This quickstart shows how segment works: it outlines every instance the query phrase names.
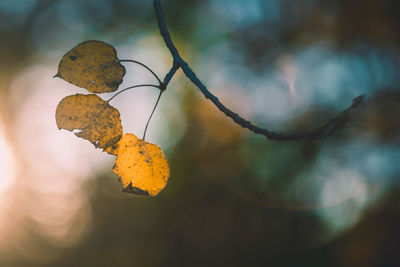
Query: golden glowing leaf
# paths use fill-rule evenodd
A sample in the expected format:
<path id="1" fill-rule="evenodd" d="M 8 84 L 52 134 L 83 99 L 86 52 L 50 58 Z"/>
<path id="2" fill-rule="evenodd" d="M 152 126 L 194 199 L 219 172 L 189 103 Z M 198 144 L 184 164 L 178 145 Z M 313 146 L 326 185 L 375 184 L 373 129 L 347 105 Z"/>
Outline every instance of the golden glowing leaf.
<path id="1" fill-rule="evenodd" d="M 56 121 L 59 129 L 65 129 L 70 131 L 77 130 L 81 130 L 80 132 L 74 133 L 79 137 L 86 139 L 93 143 L 96 147 L 105 148 L 113 145 L 122 137 L 122 126 L 119 111 L 113 107 L 96 95 L 92 94 L 91 95 L 75 94 L 77 95 L 68 96 L 61 100 L 56 109 Z"/>
<path id="2" fill-rule="evenodd" d="M 112 45 L 99 41 L 87 41 L 78 45 L 64 55 L 58 67 L 58 72 L 54 77 L 59 77 L 77 86 L 85 88 L 90 92 L 95 93 L 114 92 L 122 82 L 126 71 L 123 65 L 120 64 L 116 51 Z"/>
<path id="3" fill-rule="evenodd" d="M 165 187 L 169 177 L 169 168 L 168 163 L 160 147 L 155 144 L 152 144 L 138 138 L 132 134 L 124 134 L 119 142 L 112 147 L 105 149 L 110 154 L 116 155 L 116 161 L 113 170 L 120 178 L 123 187 L 123 191 L 138 194 L 154 196 L 156 195 Z"/>

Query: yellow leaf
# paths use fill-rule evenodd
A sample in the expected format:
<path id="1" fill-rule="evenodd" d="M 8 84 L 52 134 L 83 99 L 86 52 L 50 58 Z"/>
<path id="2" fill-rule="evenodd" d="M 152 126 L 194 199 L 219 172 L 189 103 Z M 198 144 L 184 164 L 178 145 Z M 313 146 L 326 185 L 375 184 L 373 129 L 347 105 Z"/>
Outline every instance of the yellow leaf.
<path id="1" fill-rule="evenodd" d="M 55 77 L 59 77 L 77 86 L 82 87 L 93 93 L 97 93 L 112 92 L 118 89 L 119 86 L 122 82 L 126 71 L 123 65 L 120 64 L 116 51 L 112 45 L 99 41 L 87 41 L 78 45 L 64 55 L 58 67 L 58 72 Z"/>
<path id="2" fill-rule="evenodd" d="M 162 151 L 158 145 L 149 143 L 139 138 L 132 134 L 124 134 L 119 142 L 112 147 L 105 149 L 110 154 L 116 155 L 116 161 L 113 170 L 120 178 L 123 187 L 123 191 L 138 194 L 154 196 L 156 195 L 165 187 L 169 177 L 169 165 Z"/>
<path id="3" fill-rule="evenodd" d="M 82 130 L 75 134 L 79 137 L 86 139 L 93 143 L 96 147 L 105 148 L 113 145 L 122 137 L 122 126 L 119 111 L 113 107 L 96 95 L 92 94 L 89 95 L 77 94 L 76 95 L 68 96 L 61 100 L 56 109 L 56 121 L 59 129 L 65 129 L 70 131 L 77 130 Z"/>

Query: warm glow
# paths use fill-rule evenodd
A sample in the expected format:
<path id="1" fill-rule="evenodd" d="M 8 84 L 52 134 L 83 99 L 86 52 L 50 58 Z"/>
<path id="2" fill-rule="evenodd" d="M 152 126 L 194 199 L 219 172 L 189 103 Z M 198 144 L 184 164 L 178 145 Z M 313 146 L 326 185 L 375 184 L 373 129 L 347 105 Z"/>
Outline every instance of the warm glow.
<path id="1" fill-rule="evenodd" d="M 8 189 L 13 182 L 15 177 L 16 165 L 15 158 L 8 142 L 4 135 L 4 133 L 2 125 L 0 123 L 0 195 Z"/>
<path id="2" fill-rule="evenodd" d="M 86 93 L 81 89 L 62 80 L 53 77 L 57 69 L 57 63 L 34 65 L 16 75 L 10 87 L 10 104 L 18 111 L 11 125 L 0 124 L 0 247 L 11 258 L 20 257 L 39 262 L 46 262 L 58 256 L 58 248 L 72 247 L 79 244 L 90 230 L 92 223 L 92 215 L 90 199 L 92 190 L 87 185 L 96 173 L 106 170 L 111 174 L 114 157 L 97 149 L 89 142 L 77 137 L 71 132 L 58 129 L 55 114 L 57 105 L 65 96 L 78 93 Z M 135 94 L 143 93 L 133 105 L 130 97 L 116 98 L 113 102 L 122 112 L 125 129 L 136 128 L 134 132 L 142 133 L 147 117 L 143 115 L 143 110 L 150 112 L 155 100 L 154 96 L 155 90 L 142 90 Z M 152 130 L 149 135 L 149 139 L 156 139 L 167 132 L 157 131 L 157 122 L 161 118 L 156 116 L 151 126 Z M 14 159 L 10 143 L 6 138 L 5 130 L 10 128 L 13 134 L 12 145 L 18 161 Z M 47 244 L 53 249 L 48 251 L 48 246 L 39 246 L 37 240 L 39 236 L 42 243 Z M 136 113 L 133 107 L 139 108 Z"/>
<path id="3" fill-rule="evenodd" d="M 11 257 L 19 257 L 37 261 L 47 261 L 57 256 L 57 249 L 49 250 L 37 245 L 36 237 L 55 248 L 60 247 L 70 247 L 76 245 L 81 241 L 91 224 L 91 212 L 89 199 L 90 193 L 84 186 L 91 177 L 92 171 L 98 166 L 107 166 L 107 160 L 111 157 L 97 149 L 89 143 L 85 144 L 79 140 L 71 133 L 57 129 L 54 112 L 57 104 L 70 89 L 67 83 L 63 85 L 59 79 L 53 79 L 54 67 L 35 66 L 26 70 L 16 77 L 11 86 L 11 98 L 14 102 L 14 107 L 18 108 L 18 114 L 12 124 L 7 126 L 12 128 L 13 135 L 12 146 L 15 150 L 18 161 L 14 159 L 10 144 L 6 138 L 5 131 L 6 125 L 0 125 L 0 247 Z"/>
<path id="4" fill-rule="evenodd" d="M 12 209 L 10 209 L 12 198 L 13 191 L 11 190 L 16 182 L 16 180 L 17 164 L 16 158 L 14 153 L 10 142 L 7 138 L 5 132 L 5 126 L 1 120 L 0 123 L 0 247 L 3 251 L 9 249 L 9 231 L 14 227 L 11 222 L 13 219 Z M 21 233 L 15 233 L 13 238 L 17 238 Z"/>

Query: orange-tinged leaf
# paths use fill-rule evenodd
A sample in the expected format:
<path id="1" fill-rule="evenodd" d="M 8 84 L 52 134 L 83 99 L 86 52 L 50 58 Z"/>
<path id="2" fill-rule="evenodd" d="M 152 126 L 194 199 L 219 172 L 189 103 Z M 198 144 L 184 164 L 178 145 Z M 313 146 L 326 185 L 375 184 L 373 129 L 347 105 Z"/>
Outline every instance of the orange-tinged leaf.
<path id="1" fill-rule="evenodd" d="M 76 95 L 68 96 L 61 100 L 56 109 L 56 121 L 59 129 L 65 129 L 70 131 L 77 130 L 82 130 L 75 134 L 79 137 L 86 139 L 93 143 L 96 147 L 105 148 L 113 145 L 118 142 L 122 135 L 122 126 L 119 111 L 113 107 L 96 95 L 92 94 L 89 95 L 77 94 Z"/>
<path id="2" fill-rule="evenodd" d="M 154 196 L 156 195 L 165 187 L 169 177 L 169 165 L 161 149 L 158 145 L 149 143 L 139 138 L 132 134 L 125 134 L 114 146 L 104 149 L 111 154 L 116 155 L 116 161 L 113 170 L 120 178 L 123 187 L 123 191 L 138 194 Z"/>
<path id="3" fill-rule="evenodd" d="M 99 41 L 87 41 L 78 45 L 64 55 L 58 67 L 58 72 L 55 77 L 59 77 L 77 86 L 82 87 L 93 93 L 97 93 L 112 92 L 118 89 L 119 86 L 122 82 L 126 71 L 123 65 L 120 64 L 116 51 L 112 45 Z"/>

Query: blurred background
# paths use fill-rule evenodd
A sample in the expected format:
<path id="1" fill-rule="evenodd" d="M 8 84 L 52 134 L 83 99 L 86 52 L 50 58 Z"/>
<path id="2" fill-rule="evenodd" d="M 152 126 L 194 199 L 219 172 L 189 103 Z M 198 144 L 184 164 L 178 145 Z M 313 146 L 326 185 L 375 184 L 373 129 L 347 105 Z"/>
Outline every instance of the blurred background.
<path id="1" fill-rule="evenodd" d="M 120 59 L 134 59 L 144 62 L 163 78 L 173 62 L 159 34 L 151 0 L 0 0 L 0 266 L 320 266 L 400 266 L 398 253 L 400 213 L 399 181 L 400 169 L 400 46 L 400 2 L 395 0 L 306 0 L 300 1 L 278 0 L 178 0 L 162 1 L 167 22 L 176 45 L 200 78 L 223 103 L 257 125 L 280 131 L 303 130 L 318 126 L 350 105 L 354 97 L 365 93 L 366 102 L 350 116 L 350 123 L 329 138 L 312 142 L 274 142 L 241 128 L 223 115 L 178 71 L 164 95 L 149 128 L 147 140 L 161 145 L 172 169 L 168 186 L 154 199 L 122 193 L 117 177 L 112 173 L 113 157 L 94 148 L 92 144 L 56 127 L 55 108 L 64 96 L 86 91 L 53 76 L 63 55 L 80 42 L 93 39 L 105 41 L 115 46 Z M 121 111 L 124 131 L 141 135 L 158 93 L 154 88 L 140 88 L 123 93 L 110 103 Z M 154 78 L 140 67 L 126 63 L 127 73 L 120 88 L 141 83 L 155 83 Z"/>

